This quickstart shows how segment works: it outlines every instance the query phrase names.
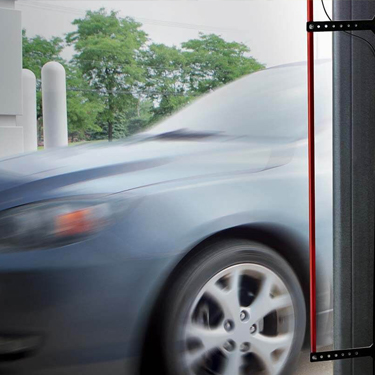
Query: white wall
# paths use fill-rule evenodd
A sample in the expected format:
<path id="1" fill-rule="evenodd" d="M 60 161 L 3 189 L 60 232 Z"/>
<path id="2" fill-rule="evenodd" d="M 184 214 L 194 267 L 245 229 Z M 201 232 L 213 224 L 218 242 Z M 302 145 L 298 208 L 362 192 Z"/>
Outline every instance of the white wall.
<path id="1" fill-rule="evenodd" d="M 15 8 L 15 1 L 11 0 L 0 0 L 0 8 L 4 8 L 13 9 Z"/>
<path id="2" fill-rule="evenodd" d="M 16 126 L 16 115 L 22 114 L 22 36 L 21 13 L 14 9 L 15 0 L 0 0 L 0 157 L 2 157 L 23 152 L 23 129 Z"/>

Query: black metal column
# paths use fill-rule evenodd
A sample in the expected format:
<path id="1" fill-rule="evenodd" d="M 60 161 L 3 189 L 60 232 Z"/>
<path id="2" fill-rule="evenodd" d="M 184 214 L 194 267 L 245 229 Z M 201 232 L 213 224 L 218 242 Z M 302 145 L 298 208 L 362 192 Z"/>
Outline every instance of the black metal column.
<path id="1" fill-rule="evenodd" d="M 365 43 L 342 32 L 334 34 L 333 88 L 334 118 L 333 122 L 334 170 L 334 333 L 335 349 L 340 349 L 367 346 L 373 342 L 374 231 L 375 153 L 375 57 Z M 334 15 L 334 20 L 371 19 L 375 16 L 375 1 L 355 0 L 334 0 Z M 374 373 L 373 358 L 361 358 L 335 362 L 335 375 L 365 375 Z M 374 34 L 370 31 L 355 32 L 375 44 Z"/>

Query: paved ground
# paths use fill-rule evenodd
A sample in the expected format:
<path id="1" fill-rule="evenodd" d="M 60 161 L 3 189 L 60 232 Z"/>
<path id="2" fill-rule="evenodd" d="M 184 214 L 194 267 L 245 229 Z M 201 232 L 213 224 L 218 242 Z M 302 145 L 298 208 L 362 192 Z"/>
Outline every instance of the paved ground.
<path id="1" fill-rule="evenodd" d="M 324 362 L 311 364 L 309 361 L 309 352 L 304 352 L 301 356 L 300 360 L 300 364 L 296 372 L 296 375 L 332 375 L 333 373 L 333 367 L 332 362 Z"/>

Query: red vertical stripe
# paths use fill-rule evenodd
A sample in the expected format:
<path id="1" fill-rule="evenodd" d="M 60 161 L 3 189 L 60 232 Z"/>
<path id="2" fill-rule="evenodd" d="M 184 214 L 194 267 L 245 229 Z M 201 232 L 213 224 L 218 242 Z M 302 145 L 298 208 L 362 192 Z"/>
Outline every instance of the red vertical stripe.
<path id="1" fill-rule="evenodd" d="M 310 262 L 310 322 L 311 344 L 311 352 L 316 352 L 316 255 L 315 232 L 315 155 L 314 144 L 315 140 L 314 127 L 314 36 L 313 32 L 307 32 L 308 72 L 308 146 L 309 182 L 309 240 Z M 307 0 L 307 22 L 313 21 L 313 0 Z"/>

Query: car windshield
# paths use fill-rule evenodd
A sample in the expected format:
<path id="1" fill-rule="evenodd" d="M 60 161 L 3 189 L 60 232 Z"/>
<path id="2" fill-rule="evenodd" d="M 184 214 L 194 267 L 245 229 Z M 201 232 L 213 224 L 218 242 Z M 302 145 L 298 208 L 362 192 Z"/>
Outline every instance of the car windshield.
<path id="1" fill-rule="evenodd" d="M 239 137 L 250 137 L 255 140 L 273 140 L 291 141 L 306 138 L 307 130 L 306 63 L 282 66 L 265 70 L 251 74 L 209 94 L 150 129 L 147 133 L 155 135 L 168 134 L 188 135 L 193 133 L 197 137 L 199 133 L 203 134 L 216 133 Z M 325 124 L 330 123 L 330 99 L 329 80 L 325 80 L 316 85 L 317 94 L 320 98 L 317 104 L 316 113 L 317 131 Z M 329 77 L 330 61 L 317 62 L 317 69 L 323 78 Z"/>

